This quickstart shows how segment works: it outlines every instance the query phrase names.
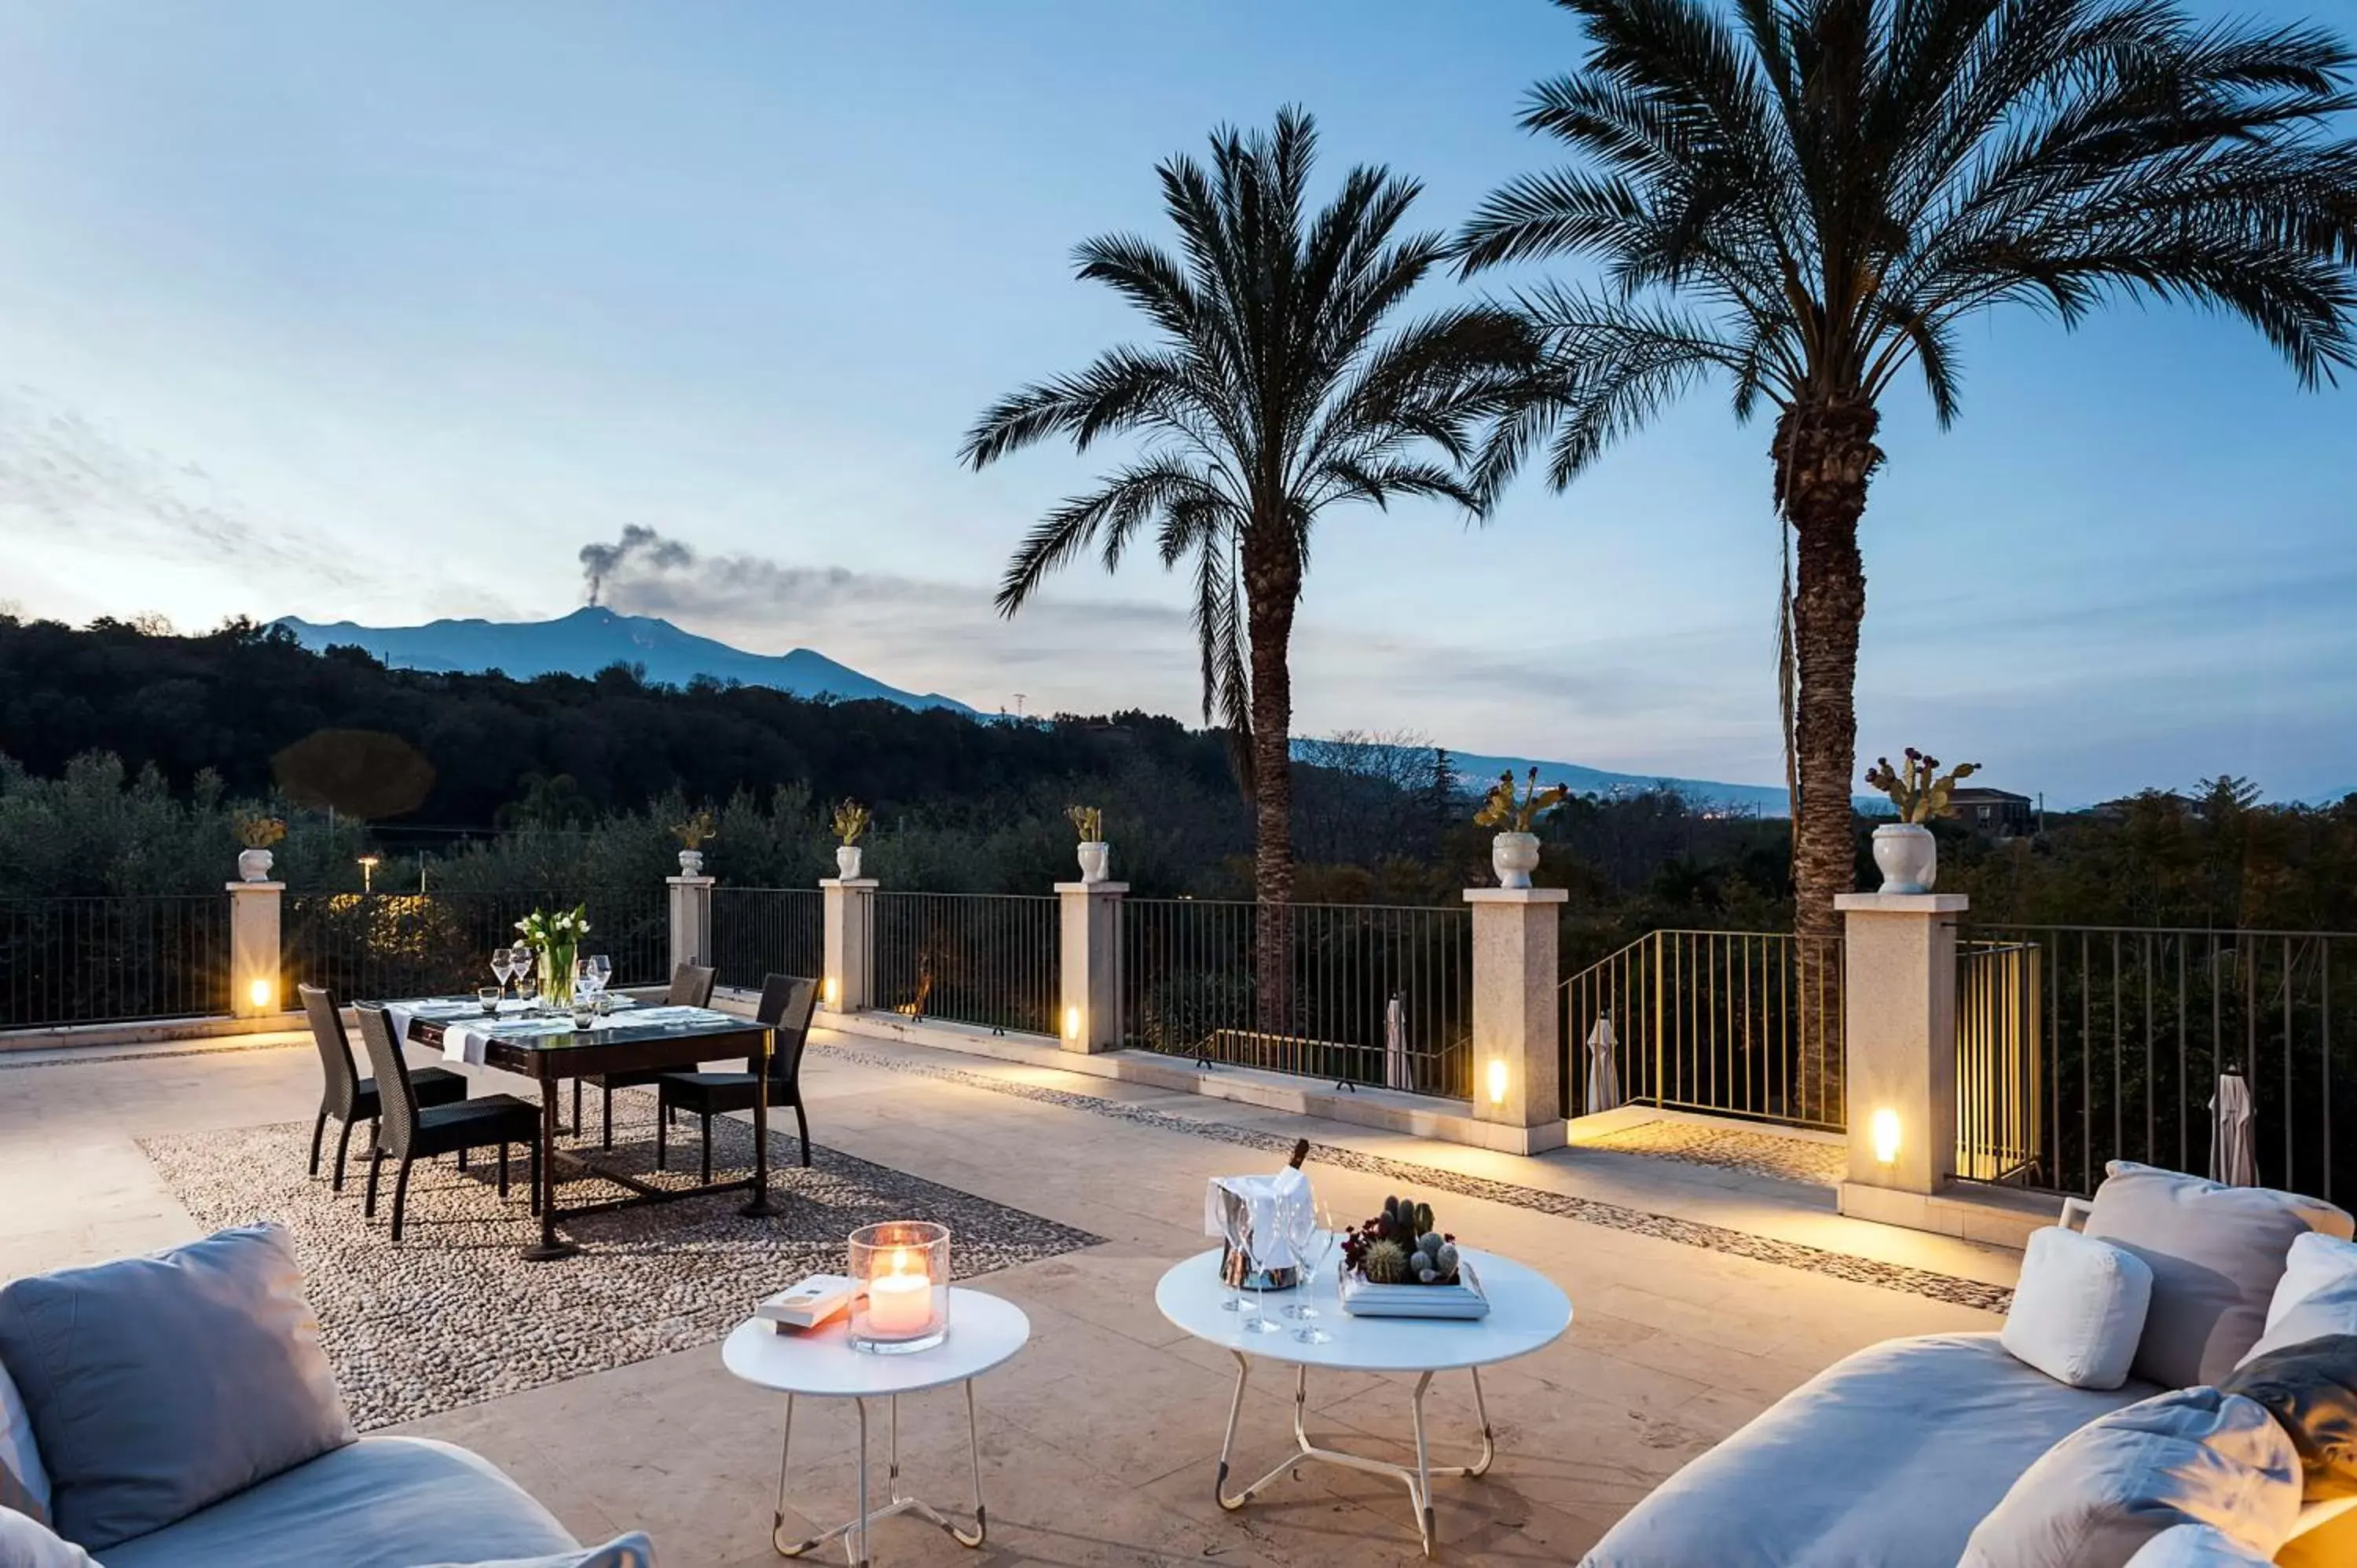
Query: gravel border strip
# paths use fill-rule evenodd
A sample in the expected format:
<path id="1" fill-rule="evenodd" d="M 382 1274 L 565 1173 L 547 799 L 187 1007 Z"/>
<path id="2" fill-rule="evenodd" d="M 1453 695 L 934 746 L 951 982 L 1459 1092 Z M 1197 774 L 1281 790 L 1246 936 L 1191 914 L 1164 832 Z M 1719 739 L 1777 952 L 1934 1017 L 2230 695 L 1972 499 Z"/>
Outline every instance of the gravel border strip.
<path id="1" fill-rule="evenodd" d="M 2009 1287 L 1757 1235 L 1711 1224 L 1632 1209 L 1619 1205 L 1313 1141 L 1308 1157 L 1335 1166 L 1579 1221 L 2001 1315 L 2008 1309 L 2014 1293 Z M 934 1079 L 1112 1119 L 1272 1153 L 1289 1154 L 1296 1140 L 1288 1136 L 1229 1123 L 1183 1117 L 1115 1100 L 1013 1081 L 969 1069 L 891 1057 L 870 1050 L 813 1041 L 810 1048 L 846 1061 Z"/>

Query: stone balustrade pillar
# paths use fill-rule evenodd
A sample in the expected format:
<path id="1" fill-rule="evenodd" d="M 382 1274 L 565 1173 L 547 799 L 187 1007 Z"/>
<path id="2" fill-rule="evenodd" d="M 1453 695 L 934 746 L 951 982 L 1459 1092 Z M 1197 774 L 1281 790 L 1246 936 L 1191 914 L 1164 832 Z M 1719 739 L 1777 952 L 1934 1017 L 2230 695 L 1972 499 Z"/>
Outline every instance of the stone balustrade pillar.
<path id="1" fill-rule="evenodd" d="M 1463 897 L 1472 908 L 1472 1107 L 1476 1128 L 1485 1146 L 1519 1154 L 1535 1154 L 1565 1145 L 1567 1132 L 1561 1103 L 1562 1066 L 1557 985 L 1557 928 L 1560 908 L 1569 897 L 1565 888 L 1467 888 Z"/>
<path id="2" fill-rule="evenodd" d="M 1953 1176 L 1957 1128 L 1956 1043 L 1956 918 L 1968 908 L 1968 899 L 1960 894 L 1867 894 L 1841 895 L 1835 902 L 1845 917 L 1843 996 L 1848 1173 L 1839 1198 L 1843 1213 L 1925 1229 L 1926 1201 Z"/>
<path id="3" fill-rule="evenodd" d="M 874 878 L 826 878 L 819 882 L 823 894 L 823 969 L 820 1004 L 824 1011 L 845 1014 L 860 1012 L 871 1005 L 873 897 L 880 884 Z"/>
<path id="4" fill-rule="evenodd" d="M 1056 884 L 1060 916 L 1059 1034 L 1064 1050 L 1091 1053 L 1119 1048 L 1122 1033 L 1119 952 L 1122 900 L 1128 885 L 1115 882 L 1071 882 Z"/>
<path id="5" fill-rule="evenodd" d="M 713 940 L 711 892 L 716 879 L 706 875 L 675 875 L 666 878 L 669 898 L 669 953 L 672 972 L 685 965 L 708 965 L 712 964 Z"/>
<path id="6" fill-rule="evenodd" d="M 236 881 L 226 884 L 231 905 L 230 955 L 231 1007 L 232 1015 L 241 1018 L 268 1016 L 285 1011 L 281 991 L 281 926 L 283 883 L 272 881 Z"/>

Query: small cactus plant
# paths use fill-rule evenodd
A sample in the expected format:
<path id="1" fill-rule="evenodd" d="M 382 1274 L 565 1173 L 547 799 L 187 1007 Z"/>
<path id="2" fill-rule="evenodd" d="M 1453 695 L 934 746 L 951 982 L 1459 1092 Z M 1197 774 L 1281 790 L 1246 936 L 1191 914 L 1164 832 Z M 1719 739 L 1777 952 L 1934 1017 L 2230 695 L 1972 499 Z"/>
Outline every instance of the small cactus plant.
<path id="1" fill-rule="evenodd" d="M 1371 1283 L 1457 1283 L 1459 1256 L 1452 1236 L 1436 1230 L 1431 1206 L 1404 1195 L 1386 1198 L 1381 1214 L 1351 1230 L 1342 1241 L 1345 1263 Z"/>

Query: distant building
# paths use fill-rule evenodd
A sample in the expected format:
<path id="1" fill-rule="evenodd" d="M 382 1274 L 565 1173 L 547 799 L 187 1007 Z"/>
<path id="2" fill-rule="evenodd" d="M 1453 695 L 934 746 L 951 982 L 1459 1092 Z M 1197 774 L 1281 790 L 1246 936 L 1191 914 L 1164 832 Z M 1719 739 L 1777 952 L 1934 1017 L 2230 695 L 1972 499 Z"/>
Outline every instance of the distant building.
<path id="1" fill-rule="evenodd" d="M 2007 837 L 2029 834 L 2037 831 L 2037 815 L 2033 800 L 2028 796 L 1993 788 L 1962 787 L 1953 789 L 1950 802 L 1955 819 L 1984 836 Z"/>

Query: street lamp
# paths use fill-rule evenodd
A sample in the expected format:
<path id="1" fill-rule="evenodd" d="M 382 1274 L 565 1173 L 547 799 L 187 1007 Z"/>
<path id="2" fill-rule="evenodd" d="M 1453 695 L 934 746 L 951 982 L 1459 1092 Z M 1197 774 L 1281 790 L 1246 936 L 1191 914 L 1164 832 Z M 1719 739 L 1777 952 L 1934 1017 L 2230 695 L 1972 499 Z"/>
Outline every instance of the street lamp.
<path id="1" fill-rule="evenodd" d="M 363 873 L 363 894 L 372 892 L 372 877 L 374 869 L 381 864 L 381 857 L 373 854 L 359 856 L 358 863 Z"/>

